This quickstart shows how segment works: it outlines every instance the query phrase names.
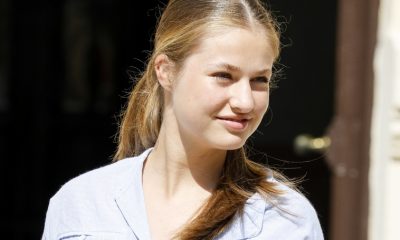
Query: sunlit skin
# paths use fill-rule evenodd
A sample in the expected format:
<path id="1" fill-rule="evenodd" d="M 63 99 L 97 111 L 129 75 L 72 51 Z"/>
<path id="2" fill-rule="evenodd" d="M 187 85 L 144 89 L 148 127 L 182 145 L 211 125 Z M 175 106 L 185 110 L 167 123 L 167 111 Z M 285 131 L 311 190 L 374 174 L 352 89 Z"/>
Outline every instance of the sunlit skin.
<path id="1" fill-rule="evenodd" d="M 257 129 L 268 107 L 269 99 L 269 81 L 271 77 L 274 57 L 264 30 L 256 26 L 251 29 L 235 28 L 228 28 L 224 31 L 204 38 L 200 45 L 185 61 L 181 70 L 175 75 L 174 64 L 164 55 L 159 55 L 155 61 L 157 77 L 164 90 L 165 103 L 162 127 L 155 147 L 146 161 L 143 173 L 143 184 L 146 208 L 150 230 L 153 239 L 167 239 L 194 215 L 206 198 L 210 196 L 218 181 L 224 162 L 227 150 L 236 149 L 242 147 L 251 134 Z"/>

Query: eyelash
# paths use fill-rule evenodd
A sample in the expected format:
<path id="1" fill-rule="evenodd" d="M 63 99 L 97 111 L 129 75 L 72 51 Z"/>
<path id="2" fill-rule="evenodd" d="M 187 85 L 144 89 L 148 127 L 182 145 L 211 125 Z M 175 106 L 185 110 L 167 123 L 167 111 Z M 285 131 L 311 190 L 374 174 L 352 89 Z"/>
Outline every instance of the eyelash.
<path id="1" fill-rule="evenodd" d="M 263 83 L 268 83 L 271 81 L 266 77 L 257 77 L 252 80 L 258 82 Z"/>
<path id="2" fill-rule="evenodd" d="M 222 79 L 232 79 L 232 75 L 228 73 L 224 72 L 218 72 L 214 74 L 213 73 L 213 77 L 219 78 Z"/>
<path id="3" fill-rule="evenodd" d="M 232 75 L 228 73 L 224 72 L 218 72 L 214 74 L 211 76 L 221 79 L 226 79 L 230 80 L 232 79 Z M 252 81 L 263 83 L 269 83 L 270 81 L 271 80 L 266 77 L 262 76 L 258 77 L 256 77 L 251 80 Z"/>

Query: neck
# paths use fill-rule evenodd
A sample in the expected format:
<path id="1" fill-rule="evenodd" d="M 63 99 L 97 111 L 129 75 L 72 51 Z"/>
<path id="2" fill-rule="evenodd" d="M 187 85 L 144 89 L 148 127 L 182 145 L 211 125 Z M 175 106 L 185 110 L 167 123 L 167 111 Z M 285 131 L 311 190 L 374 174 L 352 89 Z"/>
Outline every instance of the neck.
<path id="1" fill-rule="evenodd" d="M 158 189 L 165 198 L 170 199 L 184 195 L 195 194 L 193 195 L 203 194 L 207 196 L 213 191 L 218 183 L 224 163 L 226 155 L 226 150 L 201 148 L 199 144 L 190 143 L 189 141 L 183 141 L 176 132 L 161 127 L 159 136 L 156 144 L 145 163 L 143 175 L 143 182 L 148 181 L 153 187 Z"/>

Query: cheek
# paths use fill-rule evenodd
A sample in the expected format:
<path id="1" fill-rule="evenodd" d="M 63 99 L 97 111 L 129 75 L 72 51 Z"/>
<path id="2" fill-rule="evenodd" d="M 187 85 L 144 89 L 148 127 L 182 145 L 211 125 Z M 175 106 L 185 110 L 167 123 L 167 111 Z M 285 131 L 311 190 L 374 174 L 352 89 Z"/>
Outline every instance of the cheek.
<path id="1" fill-rule="evenodd" d="M 173 106 L 175 110 L 175 114 L 178 114 L 180 118 L 185 118 L 186 120 L 193 119 L 198 119 L 206 113 L 210 112 L 209 106 L 210 102 L 213 102 L 214 94 L 211 94 L 209 87 L 205 84 L 204 79 L 199 78 L 195 75 L 186 75 L 179 79 L 172 94 L 173 96 Z"/>
<path id="2" fill-rule="evenodd" d="M 197 79 L 196 83 L 188 87 L 187 93 L 191 103 L 201 108 L 203 112 L 211 113 L 218 110 L 219 108 L 223 107 L 226 102 L 226 91 L 222 88 L 215 85 L 211 79 L 205 78 Z"/>
<path id="3" fill-rule="evenodd" d="M 263 115 L 264 115 L 268 108 L 269 104 L 269 92 L 259 92 L 261 93 L 257 93 L 254 97 L 255 103 L 255 111 L 260 114 Z"/>

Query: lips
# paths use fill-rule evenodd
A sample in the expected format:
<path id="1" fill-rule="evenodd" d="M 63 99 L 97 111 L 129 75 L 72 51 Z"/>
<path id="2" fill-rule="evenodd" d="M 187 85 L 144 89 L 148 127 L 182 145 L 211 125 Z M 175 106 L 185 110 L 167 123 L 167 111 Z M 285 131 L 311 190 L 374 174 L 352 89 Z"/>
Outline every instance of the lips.
<path id="1" fill-rule="evenodd" d="M 248 125 L 250 118 L 232 117 L 217 117 L 217 119 L 223 123 L 229 130 L 237 131 L 241 131 L 245 130 Z"/>

